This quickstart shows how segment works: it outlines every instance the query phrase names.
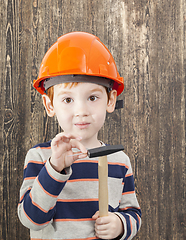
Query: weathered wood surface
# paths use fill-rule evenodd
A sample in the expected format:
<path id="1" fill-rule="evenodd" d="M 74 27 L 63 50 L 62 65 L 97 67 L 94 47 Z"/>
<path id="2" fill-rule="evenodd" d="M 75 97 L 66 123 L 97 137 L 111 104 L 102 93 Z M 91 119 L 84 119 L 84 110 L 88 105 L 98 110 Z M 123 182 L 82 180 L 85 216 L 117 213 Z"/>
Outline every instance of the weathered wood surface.
<path id="1" fill-rule="evenodd" d="M 21 225 L 17 217 L 17 206 L 19 199 L 19 189 L 22 181 L 23 165 L 26 152 L 31 146 L 51 138 L 60 130 L 55 119 L 47 119 L 39 94 L 33 89 L 32 82 L 37 76 L 40 63 L 46 51 L 56 40 L 62 34 L 73 31 L 87 31 L 100 37 L 113 54 L 121 74 L 125 79 L 125 90 L 120 99 L 124 99 L 124 108 L 108 116 L 105 124 L 99 135 L 101 140 L 114 144 L 123 143 L 126 152 L 130 157 L 134 172 L 137 195 L 142 209 L 142 227 L 135 239 L 168 239 L 181 240 L 186 238 L 186 169 L 185 146 L 185 113 L 186 33 L 186 0 L 132 0 L 58 0 L 54 1 L 44 0 L 18 1 L 0 0 L 0 87 L 1 91 L 0 100 L 0 154 L 1 158 L 0 165 L 0 240 L 29 239 L 29 231 Z"/>

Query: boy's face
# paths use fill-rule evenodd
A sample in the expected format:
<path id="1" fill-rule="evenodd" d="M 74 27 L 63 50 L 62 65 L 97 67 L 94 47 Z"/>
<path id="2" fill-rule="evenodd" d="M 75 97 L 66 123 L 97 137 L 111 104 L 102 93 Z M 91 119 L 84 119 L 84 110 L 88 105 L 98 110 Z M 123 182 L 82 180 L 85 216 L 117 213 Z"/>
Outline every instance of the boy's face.
<path id="1" fill-rule="evenodd" d="M 76 136 L 82 136 L 82 143 L 87 147 L 96 147 L 100 145 L 97 139 L 97 135 L 104 123 L 106 115 L 106 111 L 110 112 L 114 111 L 117 93 L 114 89 L 111 93 L 109 101 L 108 96 L 105 87 L 96 84 L 90 83 L 79 83 L 78 85 L 70 87 L 63 84 L 59 84 L 54 86 L 54 90 L 53 107 L 50 100 L 45 94 L 43 97 L 45 107 L 49 116 L 56 116 L 60 125 L 64 132 L 72 134 Z"/>

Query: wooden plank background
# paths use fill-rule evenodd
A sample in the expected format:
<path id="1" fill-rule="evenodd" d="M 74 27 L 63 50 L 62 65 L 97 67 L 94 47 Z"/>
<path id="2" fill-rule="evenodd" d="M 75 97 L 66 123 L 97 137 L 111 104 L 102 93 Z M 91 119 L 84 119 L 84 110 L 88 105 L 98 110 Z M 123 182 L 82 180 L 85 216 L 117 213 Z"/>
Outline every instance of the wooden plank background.
<path id="1" fill-rule="evenodd" d="M 46 51 L 62 34 L 73 31 L 85 31 L 97 35 L 105 45 L 109 48 L 115 59 L 120 73 L 125 79 L 125 91 L 119 98 L 124 100 L 124 109 L 116 111 L 108 116 L 105 124 L 99 135 L 100 139 L 107 143 L 116 144 L 120 143 L 124 145 L 125 151 L 130 157 L 134 172 L 137 195 L 142 209 L 142 229 L 134 239 L 169 240 L 179 240 L 186 239 L 186 190 L 185 125 L 186 114 L 185 110 L 186 96 L 185 80 L 186 66 L 186 0 L 67 0 L 0 0 L 0 87 L 1 91 L 0 100 L 0 195 L 0 240 L 24 240 L 29 239 L 29 231 L 19 223 L 17 215 L 17 206 L 19 199 L 19 189 L 22 182 L 23 167 L 25 154 L 30 147 L 36 144 L 50 139 L 60 130 L 55 119 L 49 119 L 46 115 L 41 100 L 41 96 L 32 88 L 32 82 L 37 76 L 40 63 Z"/>

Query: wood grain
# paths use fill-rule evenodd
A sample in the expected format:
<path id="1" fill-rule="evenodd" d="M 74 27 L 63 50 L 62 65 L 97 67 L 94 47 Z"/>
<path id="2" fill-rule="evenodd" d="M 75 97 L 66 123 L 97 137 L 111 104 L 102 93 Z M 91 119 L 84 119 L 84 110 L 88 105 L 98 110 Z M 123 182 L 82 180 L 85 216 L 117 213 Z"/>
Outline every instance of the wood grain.
<path id="1" fill-rule="evenodd" d="M 22 182 L 24 158 L 29 148 L 40 142 L 47 141 L 55 136 L 60 130 L 55 118 L 51 119 L 47 117 L 42 104 L 41 97 L 32 87 L 32 81 L 37 77 L 40 64 L 45 52 L 62 34 L 73 31 L 85 31 L 97 35 L 109 49 L 113 55 L 119 70 L 125 81 L 125 92 L 118 98 L 124 100 L 124 108 L 107 115 L 105 124 L 99 134 L 99 138 L 107 143 L 124 145 L 125 151 L 130 157 L 134 173 L 137 196 L 142 210 L 142 227 L 135 239 L 143 239 L 161 240 L 168 239 L 181 240 L 186 239 L 186 187 L 185 126 L 186 120 L 185 104 L 186 89 L 185 85 L 186 63 L 186 0 L 169 1 L 145 0 L 70 0 L 59 0 L 53 1 L 45 0 L 18 1 L 0 0 L 0 87 L 1 91 L 0 98 L 0 142 L 0 239 L 7 240 L 29 239 L 29 230 L 22 226 L 17 217 L 17 206 L 19 199 L 19 189 Z"/>

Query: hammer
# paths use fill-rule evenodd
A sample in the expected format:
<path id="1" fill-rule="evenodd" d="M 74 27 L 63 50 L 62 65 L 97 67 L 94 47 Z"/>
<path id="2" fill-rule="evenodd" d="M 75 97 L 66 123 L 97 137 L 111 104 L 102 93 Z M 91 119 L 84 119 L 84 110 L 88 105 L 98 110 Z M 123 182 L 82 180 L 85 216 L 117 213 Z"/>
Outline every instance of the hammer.
<path id="1" fill-rule="evenodd" d="M 98 157 L 98 168 L 99 186 L 99 215 L 100 217 L 107 216 L 108 214 L 108 168 L 107 155 L 123 150 L 124 150 L 124 147 L 121 145 L 109 145 L 101 147 L 90 149 L 89 149 L 87 155 L 88 153 L 89 158 Z"/>

